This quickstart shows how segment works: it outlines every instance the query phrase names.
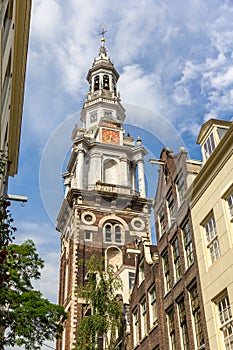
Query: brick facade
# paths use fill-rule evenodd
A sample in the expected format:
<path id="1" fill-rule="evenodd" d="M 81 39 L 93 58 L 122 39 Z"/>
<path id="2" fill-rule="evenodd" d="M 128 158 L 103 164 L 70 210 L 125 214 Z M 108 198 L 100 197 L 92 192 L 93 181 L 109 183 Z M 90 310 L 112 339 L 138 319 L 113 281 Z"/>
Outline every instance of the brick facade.
<path id="1" fill-rule="evenodd" d="M 209 349 L 209 344 L 203 305 L 192 225 L 188 202 L 185 199 L 185 193 L 187 189 L 188 183 L 198 170 L 196 162 L 188 161 L 186 152 L 182 149 L 178 155 L 167 149 L 163 149 L 160 158 L 162 162 L 159 177 L 154 209 L 157 237 L 157 247 L 150 246 L 150 253 L 152 257 L 155 250 L 158 254 L 158 262 L 151 264 L 147 264 L 142 243 L 141 248 L 141 254 L 137 260 L 135 285 L 132 292 L 130 305 L 131 317 L 131 334 L 134 335 L 133 313 L 136 307 L 138 308 L 139 325 L 142 326 L 141 319 L 142 315 L 140 311 L 142 298 L 146 295 L 146 308 L 147 321 L 149 326 L 150 308 L 148 294 L 152 284 L 155 283 L 156 291 L 158 321 L 152 329 L 148 326 L 148 331 L 143 338 L 141 334 L 141 327 L 139 327 L 139 342 L 131 349 L 158 349 L 163 350 L 175 348 L 176 350 L 191 349 Z M 144 260 L 145 277 L 141 285 L 139 281 L 140 263 Z"/>

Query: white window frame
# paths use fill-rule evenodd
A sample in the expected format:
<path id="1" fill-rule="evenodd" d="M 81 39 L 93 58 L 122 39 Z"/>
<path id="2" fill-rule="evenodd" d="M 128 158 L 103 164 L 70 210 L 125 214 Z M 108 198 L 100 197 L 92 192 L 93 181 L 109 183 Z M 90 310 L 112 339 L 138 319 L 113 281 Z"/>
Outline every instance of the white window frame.
<path id="1" fill-rule="evenodd" d="M 147 308 L 146 297 L 145 297 L 141 300 L 140 305 L 140 311 L 141 327 L 141 338 L 144 338 L 147 334 Z"/>
<path id="2" fill-rule="evenodd" d="M 229 214 L 230 218 L 230 221 L 233 222 L 233 189 L 229 195 L 228 193 L 228 196 L 226 198 L 228 209 Z"/>
<path id="3" fill-rule="evenodd" d="M 166 231 L 165 226 L 165 213 L 164 208 L 161 208 L 158 214 L 158 218 L 159 230 L 159 238 L 163 236 Z"/>
<path id="4" fill-rule="evenodd" d="M 133 343 L 134 347 L 138 344 L 139 340 L 139 327 L 138 312 L 138 308 L 136 307 L 132 313 L 133 325 Z"/>
<path id="5" fill-rule="evenodd" d="M 157 304 L 156 289 L 154 284 L 149 290 L 148 294 L 149 304 L 149 310 L 150 324 L 150 328 L 151 328 L 156 324 L 158 319 L 157 310 Z"/>
<path id="6" fill-rule="evenodd" d="M 184 252 L 185 256 L 185 261 L 186 269 L 188 269 L 194 262 L 194 258 L 193 243 L 191 235 L 191 224 L 189 218 L 188 218 L 181 227 L 183 239 Z"/>
<path id="7" fill-rule="evenodd" d="M 171 226 L 173 221 L 175 217 L 175 203 L 173 194 L 171 190 L 170 190 L 167 196 L 167 201 L 166 199 L 167 206 L 168 220 L 169 226 Z"/>
<path id="8" fill-rule="evenodd" d="M 174 240 L 172 242 L 173 261 L 174 274 L 175 282 L 176 282 L 180 279 L 182 274 L 181 265 L 180 251 L 179 250 L 178 237 L 176 236 Z"/>
<path id="9" fill-rule="evenodd" d="M 205 158 L 205 160 L 207 160 L 213 152 L 216 147 L 216 146 L 214 138 L 214 134 L 212 131 L 210 134 L 203 145 L 203 149 Z"/>
<path id="10" fill-rule="evenodd" d="M 228 350 L 233 349 L 233 320 L 231 308 L 229 298 L 227 291 L 228 290 L 225 290 L 222 295 L 215 303 L 217 308 L 218 314 L 218 325 L 221 332 L 223 341 L 225 345 L 225 349 Z"/>
<path id="11" fill-rule="evenodd" d="M 129 284 L 129 290 L 131 291 L 133 289 L 135 281 L 135 273 L 134 271 L 130 271 L 128 272 Z"/>
<path id="12" fill-rule="evenodd" d="M 215 218 L 213 212 L 204 225 L 206 236 L 207 243 L 207 247 L 209 251 L 211 263 L 213 264 L 221 255 L 220 247 L 219 245 L 218 236 L 216 228 Z"/>
<path id="13" fill-rule="evenodd" d="M 190 350 L 189 338 L 188 329 L 188 325 L 187 321 L 186 312 L 185 299 L 183 295 L 182 298 L 179 299 L 177 303 L 178 309 L 179 321 L 180 335 L 182 340 L 181 342 L 182 350 Z"/>
<path id="14" fill-rule="evenodd" d="M 169 292 L 171 289 L 171 276 L 169 262 L 168 251 L 167 251 L 162 255 L 163 263 L 164 278 L 165 294 Z M 165 263 L 165 262 L 167 263 L 167 268 Z M 166 255 L 166 259 L 165 257 Z"/>
<path id="15" fill-rule="evenodd" d="M 139 264 L 139 285 L 143 282 L 145 278 L 144 265 L 144 261 L 143 258 Z"/>
<path id="16" fill-rule="evenodd" d="M 177 195 L 178 199 L 178 207 L 180 207 L 184 201 L 185 199 L 185 182 L 184 177 L 182 172 L 181 171 L 178 175 L 176 182 L 176 188 L 178 196 Z"/>
<path id="17" fill-rule="evenodd" d="M 174 308 L 170 308 L 166 313 L 167 315 L 168 333 L 169 337 L 169 349 L 172 350 L 176 350 L 176 336 L 175 331 Z"/>

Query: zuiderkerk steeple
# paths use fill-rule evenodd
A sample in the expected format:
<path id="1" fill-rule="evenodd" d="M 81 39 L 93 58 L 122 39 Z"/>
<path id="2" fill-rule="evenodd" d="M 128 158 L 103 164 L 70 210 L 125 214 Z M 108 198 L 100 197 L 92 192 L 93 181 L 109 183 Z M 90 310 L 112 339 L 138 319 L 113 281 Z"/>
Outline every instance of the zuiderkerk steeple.
<path id="1" fill-rule="evenodd" d="M 98 125 L 102 118 L 110 118 L 122 124 L 125 118 L 125 111 L 120 102 L 120 95 L 117 89 L 117 84 L 119 76 L 110 58 L 107 54 L 107 49 L 105 45 L 104 30 L 102 31 L 101 45 L 99 49 L 99 56 L 95 58 L 91 68 L 89 70 L 86 78 L 89 84 L 89 90 L 81 115 L 81 121 L 83 122 L 83 126 L 88 129 Z M 96 112 L 98 107 L 98 113 Z"/>
<path id="2" fill-rule="evenodd" d="M 89 89 L 81 113 L 82 127 L 75 126 L 72 135 L 72 151 L 67 167 L 67 172 L 63 174 L 64 184 L 66 188 L 63 203 L 58 218 L 57 230 L 61 233 L 61 267 L 59 301 L 69 312 L 69 323 L 67 323 L 63 338 L 57 345 L 57 350 L 72 350 L 75 346 L 78 326 L 87 309 L 86 301 L 77 295 L 77 284 L 81 285 L 85 284 L 85 275 L 79 267 L 78 259 L 89 259 L 91 255 L 95 254 L 100 257 L 105 257 L 106 264 L 117 265 L 124 284 L 124 292 L 122 298 L 124 305 L 128 306 L 129 290 L 129 275 L 133 274 L 135 261 L 133 257 L 128 256 L 126 252 L 128 247 L 134 247 L 137 238 L 150 241 L 150 216 L 152 201 L 146 197 L 146 189 L 144 175 L 144 157 L 147 153 L 140 140 L 135 143 L 133 137 L 125 135 L 123 125 L 126 115 L 120 99 L 117 86 L 119 75 L 107 53 L 103 29 L 99 54 L 88 71 L 87 78 Z M 106 338 L 101 340 L 100 349 L 106 349 Z"/>

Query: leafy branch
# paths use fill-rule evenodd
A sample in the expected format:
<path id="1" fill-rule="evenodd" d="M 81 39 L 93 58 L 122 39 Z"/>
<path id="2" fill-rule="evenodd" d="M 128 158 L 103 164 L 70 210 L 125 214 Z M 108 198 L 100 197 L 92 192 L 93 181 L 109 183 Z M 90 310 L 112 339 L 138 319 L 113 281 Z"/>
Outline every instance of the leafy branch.
<path id="1" fill-rule="evenodd" d="M 81 264 L 85 264 L 88 278 L 86 284 L 78 287 L 78 295 L 85 300 L 87 305 L 91 308 L 91 315 L 87 316 L 82 319 L 78 328 L 78 334 L 76 350 L 90 350 L 98 348 L 99 342 L 99 337 L 103 338 L 105 342 L 105 348 L 109 350 L 117 350 L 116 330 L 123 324 L 123 315 L 121 303 L 117 299 L 117 294 L 122 290 L 122 282 L 120 278 L 116 273 L 114 266 L 109 265 L 105 268 L 104 258 L 100 259 L 94 254 L 89 261 L 81 261 Z"/>

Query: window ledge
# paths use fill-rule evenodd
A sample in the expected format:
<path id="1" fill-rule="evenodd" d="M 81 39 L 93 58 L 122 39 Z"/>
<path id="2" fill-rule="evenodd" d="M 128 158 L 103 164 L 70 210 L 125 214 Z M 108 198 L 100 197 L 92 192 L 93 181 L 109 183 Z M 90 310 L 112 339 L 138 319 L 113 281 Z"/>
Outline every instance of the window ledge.
<path id="1" fill-rule="evenodd" d="M 157 326 L 158 328 L 158 321 L 155 321 L 152 327 L 150 328 L 149 333 L 150 334 Z"/>

